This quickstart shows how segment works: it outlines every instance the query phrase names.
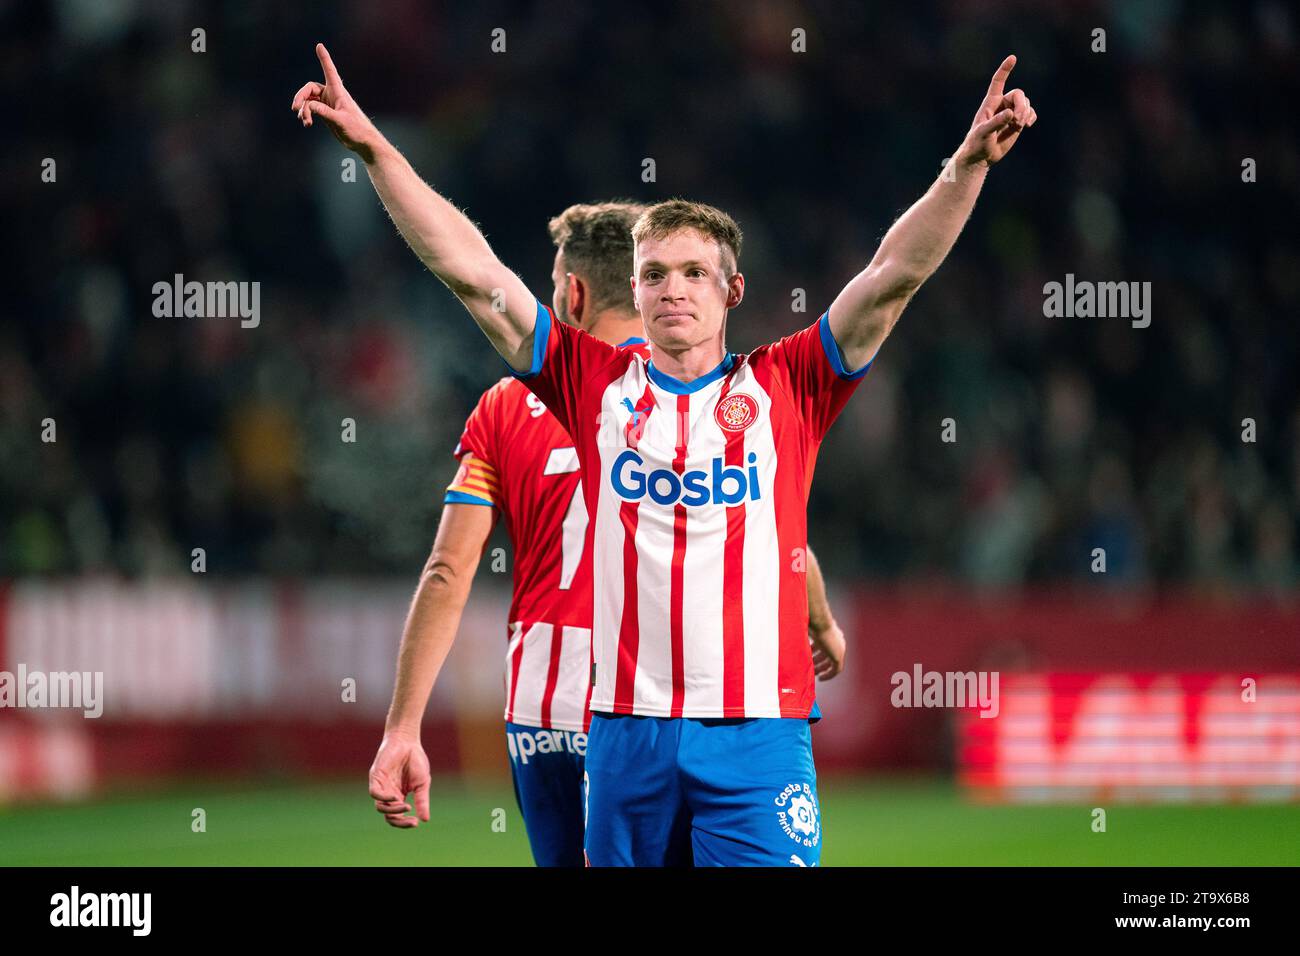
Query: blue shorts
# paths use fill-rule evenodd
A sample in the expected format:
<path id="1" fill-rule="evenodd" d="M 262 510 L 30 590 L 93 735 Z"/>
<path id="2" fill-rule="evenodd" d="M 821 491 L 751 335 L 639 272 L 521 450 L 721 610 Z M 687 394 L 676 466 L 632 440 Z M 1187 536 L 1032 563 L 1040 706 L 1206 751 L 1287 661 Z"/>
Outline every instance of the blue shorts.
<path id="1" fill-rule="evenodd" d="M 586 854 L 591 866 L 816 866 L 820 860 L 821 828 L 809 722 L 803 719 L 781 718 L 721 719 L 665 718 L 592 714 L 586 761 Z"/>
<path id="2" fill-rule="evenodd" d="M 538 866 L 583 866 L 583 782 L 587 735 L 581 732 L 540 729 L 506 722 L 506 732 L 515 794 L 525 825 L 534 859 Z"/>

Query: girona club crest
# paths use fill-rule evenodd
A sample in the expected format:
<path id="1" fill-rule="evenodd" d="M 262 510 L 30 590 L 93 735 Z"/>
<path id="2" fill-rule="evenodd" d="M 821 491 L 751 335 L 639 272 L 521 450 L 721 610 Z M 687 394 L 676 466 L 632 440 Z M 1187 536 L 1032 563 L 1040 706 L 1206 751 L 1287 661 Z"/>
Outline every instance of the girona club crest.
<path id="1" fill-rule="evenodd" d="M 740 432 L 749 427 L 756 420 L 758 413 L 758 402 L 746 393 L 732 393 L 721 399 L 715 408 L 715 421 L 725 431 L 733 433 Z"/>

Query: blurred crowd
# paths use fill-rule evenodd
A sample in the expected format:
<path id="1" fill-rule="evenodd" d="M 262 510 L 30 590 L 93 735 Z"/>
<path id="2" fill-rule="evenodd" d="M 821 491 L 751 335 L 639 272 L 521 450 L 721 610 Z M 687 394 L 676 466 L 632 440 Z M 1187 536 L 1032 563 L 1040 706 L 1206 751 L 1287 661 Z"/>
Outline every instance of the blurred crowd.
<path id="1" fill-rule="evenodd" d="M 1286 596 L 1297 584 L 1300 489 L 1300 260 L 1296 10 L 1280 0 L 1209 5 L 1152 0 L 1109 4 L 737 2 L 505 3 L 212 4 L 69 1 L 0 5 L 0 76 L 9 118 L 0 183 L 6 287 L 0 306 L 0 574 L 185 573 L 202 547 L 208 572 L 244 575 L 415 573 L 429 550 L 463 417 L 505 367 L 450 294 L 409 254 L 359 170 L 321 124 L 304 131 L 288 109 L 294 90 L 319 74 L 312 44 L 324 39 L 352 93 L 432 184 L 480 223 L 501 258 L 550 301 L 548 219 L 573 201 L 688 196 L 727 208 L 745 229 L 746 301 L 729 317 L 728 345 L 743 352 L 814 321 L 960 142 L 996 64 L 1011 51 L 1040 120 L 989 179 L 971 222 L 947 262 L 917 296 L 820 452 L 810 506 L 810 541 L 835 579 L 1011 586 L 1076 582 L 1111 587 L 1179 585 Z M 1152 320 L 1044 317 L 1043 286 L 1070 273 L 1083 280 L 1151 282 Z M 262 320 L 154 317 L 152 287 L 179 274 L 190 280 L 260 282 Z M 805 30 L 806 52 L 791 52 L 793 29 Z"/>

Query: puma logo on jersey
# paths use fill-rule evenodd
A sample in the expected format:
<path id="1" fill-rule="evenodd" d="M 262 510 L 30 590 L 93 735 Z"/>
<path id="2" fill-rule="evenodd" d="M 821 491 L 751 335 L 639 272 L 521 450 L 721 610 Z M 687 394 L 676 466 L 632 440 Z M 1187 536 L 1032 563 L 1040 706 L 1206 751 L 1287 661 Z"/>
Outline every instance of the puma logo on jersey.
<path id="1" fill-rule="evenodd" d="M 632 400 L 626 396 L 622 400 L 622 404 L 632 414 L 624 429 L 625 438 L 629 448 L 636 449 L 642 436 L 650 414 L 655 406 L 652 396 L 645 396 L 638 405 L 634 406 Z"/>

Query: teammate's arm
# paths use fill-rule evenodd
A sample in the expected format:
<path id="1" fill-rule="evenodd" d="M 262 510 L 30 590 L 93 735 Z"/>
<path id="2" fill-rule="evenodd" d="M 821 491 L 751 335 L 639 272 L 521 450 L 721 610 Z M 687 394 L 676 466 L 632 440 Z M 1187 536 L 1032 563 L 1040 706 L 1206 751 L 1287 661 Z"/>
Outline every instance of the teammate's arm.
<path id="1" fill-rule="evenodd" d="M 989 167 L 1000 160 L 1013 146 L 1022 130 L 1036 122 L 1036 113 L 1020 88 L 1004 93 L 1004 85 L 1015 63 L 1015 56 L 1008 56 L 998 68 L 968 133 L 947 167 L 926 193 L 890 228 L 867 268 L 850 281 L 833 302 L 829 312 L 830 329 L 849 369 L 860 368 L 871 360 L 916 291 L 944 260 L 972 211 Z"/>
<path id="2" fill-rule="evenodd" d="M 809 613 L 809 635 L 813 648 L 813 661 L 816 677 L 822 680 L 828 680 L 839 674 L 843 667 L 846 643 L 843 633 L 835 620 L 829 604 L 825 582 L 817 560 L 810 547 L 806 550 L 807 566 L 806 570 Z"/>
<path id="3" fill-rule="evenodd" d="M 291 106 L 305 126 L 313 125 L 313 117 L 320 117 L 339 141 L 362 159 L 375 189 L 398 230 L 422 262 L 461 300 L 499 353 L 517 371 L 527 371 L 531 365 L 537 299 L 517 276 L 499 261 L 482 234 L 467 217 L 423 181 L 397 149 L 382 135 L 346 90 L 324 45 L 317 43 L 316 50 L 326 83 L 308 82 L 296 93 Z"/>
<path id="4" fill-rule="evenodd" d="M 389 824 L 401 828 L 416 827 L 420 820 L 429 821 L 429 764 L 420 742 L 421 721 L 431 690 L 454 640 L 478 563 L 496 518 L 497 509 L 486 505 L 449 503 L 444 506 L 433 548 L 424 568 L 405 623 L 399 654 L 395 687 L 381 745 L 369 772 L 370 795 Z M 407 815 L 412 807 L 404 801 L 407 793 L 413 793 L 416 816 Z"/>

